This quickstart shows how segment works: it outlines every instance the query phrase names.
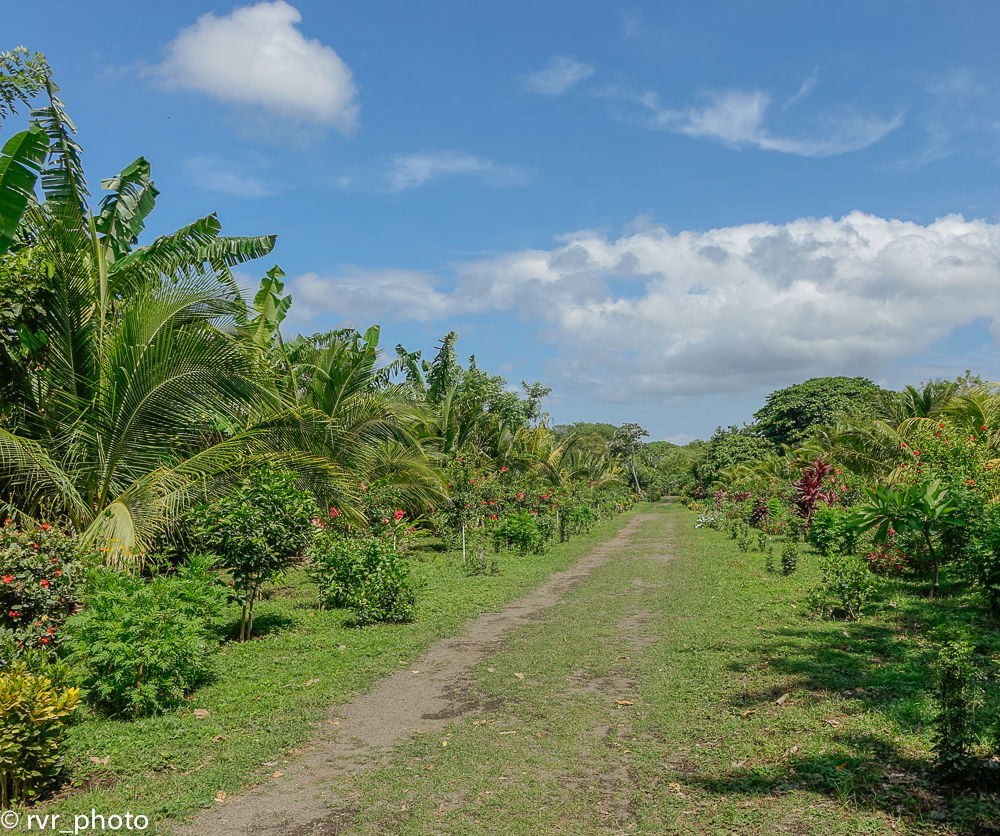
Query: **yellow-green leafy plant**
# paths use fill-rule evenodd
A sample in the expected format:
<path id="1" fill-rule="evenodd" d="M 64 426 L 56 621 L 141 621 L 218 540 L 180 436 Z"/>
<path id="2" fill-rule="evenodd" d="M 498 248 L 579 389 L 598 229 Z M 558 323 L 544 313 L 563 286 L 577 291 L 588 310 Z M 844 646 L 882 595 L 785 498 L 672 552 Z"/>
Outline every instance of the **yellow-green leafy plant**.
<path id="1" fill-rule="evenodd" d="M 56 688 L 50 679 L 42 675 L 30 673 L 24 665 L 14 665 L 0 674 L 0 806 L 5 808 L 12 804 L 29 802 L 56 783 L 63 766 L 61 748 L 69 716 L 76 710 L 80 699 L 79 688 Z"/>

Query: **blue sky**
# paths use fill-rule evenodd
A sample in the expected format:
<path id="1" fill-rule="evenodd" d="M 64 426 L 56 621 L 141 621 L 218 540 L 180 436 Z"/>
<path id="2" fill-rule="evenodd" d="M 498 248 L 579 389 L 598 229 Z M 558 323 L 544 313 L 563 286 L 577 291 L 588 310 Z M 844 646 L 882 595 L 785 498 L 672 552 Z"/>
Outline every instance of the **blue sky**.
<path id="1" fill-rule="evenodd" d="M 995 43 L 1000 7 L 989 2 L 669 3 L 279 2 L 233 5 L 202 0 L 151 4 L 54 2 L 6 10 L 6 41 L 45 52 L 77 124 L 94 185 L 142 153 L 151 160 L 162 197 L 149 233 L 164 232 L 214 210 L 230 234 L 278 233 L 273 261 L 284 267 L 295 302 L 289 328 L 311 332 L 339 325 L 383 324 L 383 342 L 431 351 L 441 333 L 459 330 L 461 351 L 513 381 L 542 379 L 556 389 L 547 406 L 556 420 L 638 420 L 657 438 L 706 437 L 715 425 L 747 421 L 769 390 L 821 374 L 864 374 L 890 386 L 972 370 L 997 379 L 993 321 L 1000 322 L 1000 177 L 1000 68 Z"/>

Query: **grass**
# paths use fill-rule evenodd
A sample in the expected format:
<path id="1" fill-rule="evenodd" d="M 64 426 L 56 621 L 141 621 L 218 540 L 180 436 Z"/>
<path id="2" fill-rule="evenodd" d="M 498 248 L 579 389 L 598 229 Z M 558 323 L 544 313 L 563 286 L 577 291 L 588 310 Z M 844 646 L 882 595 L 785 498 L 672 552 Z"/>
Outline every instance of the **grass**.
<path id="1" fill-rule="evenodd" d="M 501 556 L 501 574 L 489 577 L 464 577 L 460 567 L 460 555 L 429 550 L 415 554 L 413 573 L 419 585 L 417 615 L 414 624 L 350 628 L 344 625 L 347 613 L 316 610 L 317 590 L 299 569 L 259 607 L 254 630 L 260 637 L 244 644 L 228 643 L 218 652 L 215 681 L 198 690 L 182 708 L 163 716 L 135 721 L 112 721 L 90 714 L 72 728 L 66 748 L 71 785 L 38 812 L 69 817 L 95 809 L 106 815 L 128 811 L 148 816 L 154 824 L 146 833 L 168 831 L 170 822 L 213 802 L 219 793 L 232 794 L 268 776 L 277 762 L 305 742 L 330 706 L 347 702 L 398 667 L 406 665 L 436 639 L 455 633 L 468 618 L 499 607 L 542 581 L 549 574 L 568 565 L 619 529 L 630 515 L 600 523 L 592 533 L 556 547 L 542 557 Z"/>
<path id="2" fill-rule="evenodd" d="M 372 771 L 340 779 L 339 832 L 413 834 L 567 833 L 708 834 L 970 834 L 1000 833 L 1000 794 L 941 787 L 932 780 L 927 630 L 938 624 L 974 628 L 986 649 L 1000 647 L 1000 634 L 977 622 L 977 610 L 963 597 L 929 602 L 902 584 L 887 590 L 875 613 L 855 624 L 807 619 L 801 602 L 818 577 L 817 557 L 804 552 L 798 572 L 788 577 L 765 572 L 763 554 L 741 552 L 724 534 L 693 529 L 694 515 L 678 507 L 659 506 L 633 537 L 632 547 L 601 568 L 480 667 L 472 686 L 495 710 L 454 721 L 443 734 L 422 736 L 397 749 L 389 762 Z"/>

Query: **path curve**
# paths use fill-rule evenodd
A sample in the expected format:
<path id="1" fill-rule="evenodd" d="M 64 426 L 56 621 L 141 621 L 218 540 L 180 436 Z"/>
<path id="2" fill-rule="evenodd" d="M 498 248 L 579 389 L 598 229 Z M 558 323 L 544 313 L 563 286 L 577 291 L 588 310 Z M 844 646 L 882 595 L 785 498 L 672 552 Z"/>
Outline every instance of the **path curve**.
<path id="1" fill-rule="evenodd" d="M 480 708 L 466 685 L 472 669 L 494 651 L 509 633 L 524 626 L 627 545 L 630 537 L 641 523 L 656 517 L 653 513 L 636 514 L 610 539 L 597 546 L 567 569 L 553 574 L 542 585 L 498 611 L 486 613 L 469 622 L 459 636 L 436 641 L 413 665 L 380 681 L 372 691 L 334 709 L 304 753 L 272 779 L 201 812 L 193 821 L 176 831 L 181 836 L 327 836 L 338 833 L 342 826 L 329 794 L 338 776 L 362 769 L 394 745 L 414 735 L 443 729 L 450 721 Z"/>

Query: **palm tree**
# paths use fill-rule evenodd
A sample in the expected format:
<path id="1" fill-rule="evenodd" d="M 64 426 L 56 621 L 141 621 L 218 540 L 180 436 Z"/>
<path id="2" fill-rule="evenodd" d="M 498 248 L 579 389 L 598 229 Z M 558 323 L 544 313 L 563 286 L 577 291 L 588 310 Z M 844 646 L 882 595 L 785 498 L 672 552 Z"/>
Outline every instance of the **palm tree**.
<path id="1" fill-rule="evenodd" d="M 50 84 L 48 105 L 33 114 L 48 141 L 41 181 L 45 202 L 29 204 L 17 233 L 19 251 L 30 250 L 46 264 L 50 282 L 38 343 L 0 432 L 0 491 L 15 512 L 32 517 L 54 514 L 66 519 L 91 545 L 107 550 L 110 563 L 133 563 L 173 516 L 194 498 L 227 488 L 240 470 L 268 460 L 296 470 L 320 492 L 338 494 L 349 484 L 345 472 L 322 454 L 320 439 L 326 426 L 312 415 L 294 410 L 279 396 L 272 379 L 235 325 L 247 312 L 229 268 L 271 252 L 275 237 L 235 238 L 222 236 L 214 214 L 141 247 L 136 243 L 158 194 L 142 157 L 102 185 L 108 190 L 96 213 L 91 212 L 74 128 Z"/>

